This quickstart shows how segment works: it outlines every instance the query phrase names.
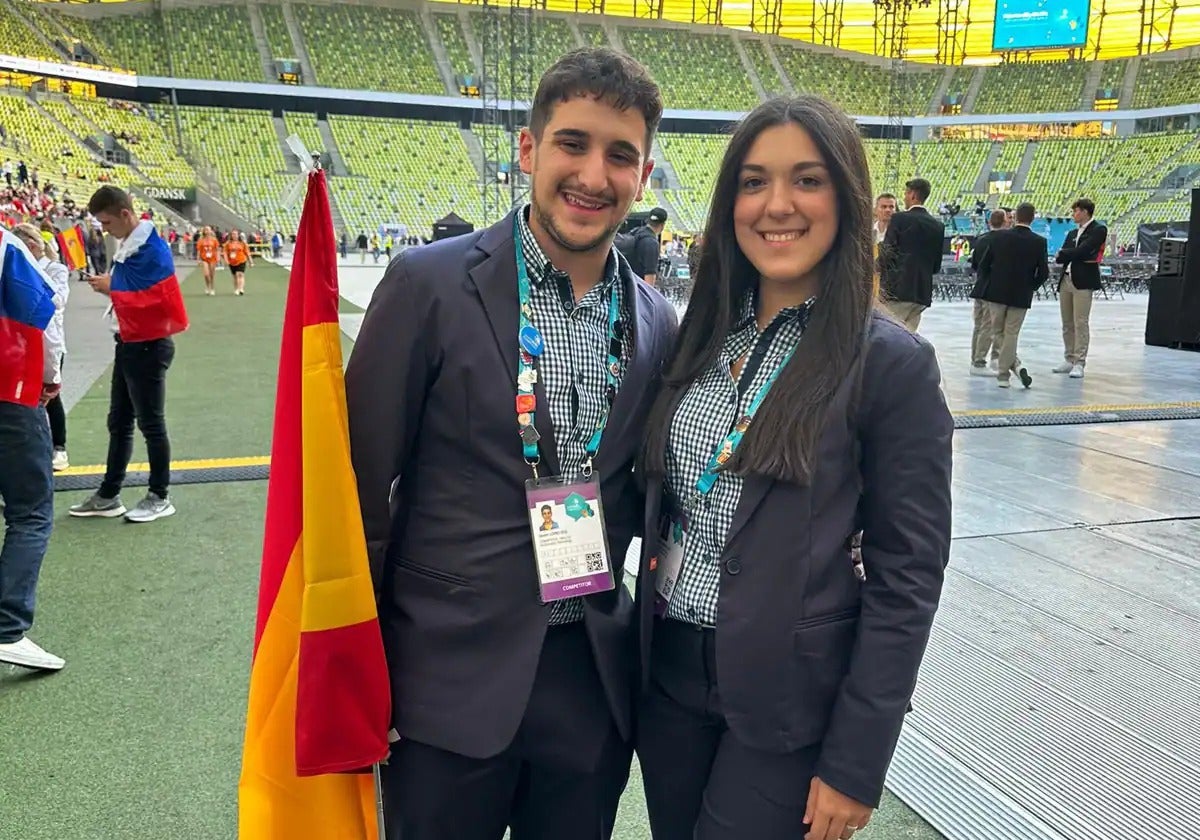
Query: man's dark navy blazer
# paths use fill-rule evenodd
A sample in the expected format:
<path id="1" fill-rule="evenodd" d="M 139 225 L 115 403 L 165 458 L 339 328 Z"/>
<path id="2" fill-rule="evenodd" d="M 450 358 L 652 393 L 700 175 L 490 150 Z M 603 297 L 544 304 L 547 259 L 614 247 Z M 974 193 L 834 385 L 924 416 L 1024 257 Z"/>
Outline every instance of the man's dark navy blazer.
<path id="1" fill-rule="evenodd" d="M 389 266 L 364 317 L 346 375 L 352 453 L 393 692 L 393 724 L 402 737 L 473 758 L 490 758 L 509 746 L 526 710 L 547 628 L 549 607 L 540 605 L 524 483 L 533 474 L 523 459 L 515 408 L 519 320 L 512 215 L 486 230 L 403 251 Z M 632 537 L 642 529 L 643 499 L 632 474 L 665 355 L 673 345 L 678 316 L 656 290 L 635 279 L 623 259 L 619 267 L 630 305 L 632 352 L 596 458 L 610 550 L 619 582 L 615 590 L 585 598 L 586 629 L 609 706 L 622 736 L 631 737 L 637 651 L 632 598 L 620 582 L 623 560 Z M 539 412 L 543 476 L 559 474 L 559 466 L 549 412 Z M 539 404 L 547 405 L 541 382 L 535 387 Z"/>

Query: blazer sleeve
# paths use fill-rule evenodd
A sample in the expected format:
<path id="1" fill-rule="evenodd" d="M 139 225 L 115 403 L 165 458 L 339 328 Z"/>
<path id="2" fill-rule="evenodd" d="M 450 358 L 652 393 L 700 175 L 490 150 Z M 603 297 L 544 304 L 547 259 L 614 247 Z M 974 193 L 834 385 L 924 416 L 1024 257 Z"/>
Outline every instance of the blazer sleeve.
<path id="1" fill-rule="evenodd" d="M 1048 242 L 1039 236 L 1040 242 L 1038 250 L 1038 261 L 1035 267 L 1034 289 L 1040 288 L 1049 278 L 1048 255 Z"/>
<path id="2" fill-rule="evenodd" d="M 435 372 L 430 348 L 436 346 L 436 327 L 431 316 L 432 304 L 411 281 L 404 254 L 390 263 L 369 304 L 347 366 L 346 381 L 351 456 L 356 478 L 371 571 L 377 597 L 381 592 L 385 562 L 392 535 L 392 512 L 402 505 L 398 482 L 413 448 L 423 412 L 425 396 Z"/>
<path id="3" fill-rule="evenodd" d="M 1083 236 L 1074 243 L 1074 247 L 1065 246 L 1059 254 L 1060 262 L 1072 262 L 1076 261 L 1089 262 L 1096 262 L 1107 238 L 1107 229 L 1098 223 L 1093 223 L 1088 226 L 1084 232 Z"/>
<path id="4" fill-rule="evenodd" d="M 906 222 L 905 217 L 900 214 L 895 214 L 889 223 L 888 228 L 878 250 L 878 268 L 881 273 L 891 272 L 896 269 L 897 257 L 900 240 L 900 228 L 904 226 Z"/>
<path id="5" fill-rule="evenodd" d="M 877 395 L 861 429 L 863 458 L 862 553 L 867 579 L 862 585 L 860 621 L 850 666 L 835 702 L 815 775 L 852 799 L 877 808 L 918 674 L 941 593 L 951 538 L 951 469 L 953 422 L 940 388 L 940 375 L 932 345 L 917 339 L 910 350 L 863 385 Z"/>

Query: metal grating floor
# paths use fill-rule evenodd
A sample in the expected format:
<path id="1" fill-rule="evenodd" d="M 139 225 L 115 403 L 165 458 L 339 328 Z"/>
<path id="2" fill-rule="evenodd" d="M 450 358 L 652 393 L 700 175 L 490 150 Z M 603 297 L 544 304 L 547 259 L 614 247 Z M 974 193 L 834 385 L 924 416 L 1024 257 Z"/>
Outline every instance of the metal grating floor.
<path id="1" fill-rule="evenodd" d="M 1169 422 L 968 431 L 956 435 L 955 538 L 945 592 L 916 696 L 889 779 L 892 790 L 951 840 L 1113 840 L 1152 836 L 1169 840 L 1200 838 L 1200 575 L 1200 422 Z"/>

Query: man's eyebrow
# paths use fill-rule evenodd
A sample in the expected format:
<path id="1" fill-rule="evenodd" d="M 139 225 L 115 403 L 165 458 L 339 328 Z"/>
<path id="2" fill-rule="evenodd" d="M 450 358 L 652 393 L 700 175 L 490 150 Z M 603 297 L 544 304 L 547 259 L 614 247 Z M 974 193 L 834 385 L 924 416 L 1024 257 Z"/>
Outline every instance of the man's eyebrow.
<path id="1" fill-rule="evenodd" d="M 562 139 L 591 140 L 591 135 L 584 131 L 577 129 L 564 128 L 555 131 L 553 137 Z M 641 154 L 640 148 L 629 142 L 624 140 L 616 140 L 611 145 L 623 151 L 636 156 Z"/>

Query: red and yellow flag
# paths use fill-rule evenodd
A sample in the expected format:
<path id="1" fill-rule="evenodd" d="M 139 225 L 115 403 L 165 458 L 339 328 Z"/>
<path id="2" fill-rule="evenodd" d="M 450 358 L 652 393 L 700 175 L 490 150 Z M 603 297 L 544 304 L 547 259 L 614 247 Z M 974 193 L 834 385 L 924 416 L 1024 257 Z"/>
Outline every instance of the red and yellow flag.
<path id="1" fill-rule="evenodd" d="M 258 610 L 239 796 L 240 840 L 376 840 L 377 830 L 373 777 L 367 770 L 386 756 L 390 713 L 390 691 L 350 453 L 339 325 L 334 233 L 324 172 L 310 173 L 290 280 L 282 336 Z"/>
<path id="2" fill-rule="evenodd" d="M 87 267 L 87 256 L 84 241 L 83 229 L 77 225 L 60 231 L 56 234 L 57 244 L 64 263 L 71 270 L 81 270 Z"/>

